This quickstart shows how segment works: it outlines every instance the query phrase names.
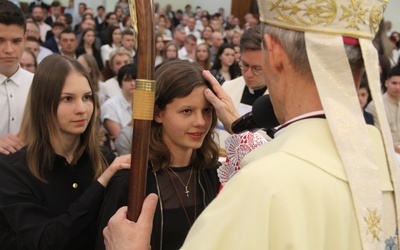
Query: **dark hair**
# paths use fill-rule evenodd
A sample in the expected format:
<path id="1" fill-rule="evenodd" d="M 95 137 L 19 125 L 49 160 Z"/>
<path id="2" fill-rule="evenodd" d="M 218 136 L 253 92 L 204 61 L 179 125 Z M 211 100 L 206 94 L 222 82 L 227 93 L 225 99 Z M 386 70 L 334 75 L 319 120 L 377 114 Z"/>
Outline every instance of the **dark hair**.
<path id="1" fill-rule="evenodd" d="M 136 80 L 137 76 L 137 69 L 136 65 L 131 63 L 132 64 L 127 64 L 120 68 L 117 75 L 117 80 L 120 87 L 121 89 L 122 87 L 122 81 L 127 78 L 130 79 Z"/>
<path id="2" fill-rule="evenodd" d="M 365 73 L 363 76 L 363 78 L 361 82 L 360 81 L 359 89 L 365 88 L 368 94 L 368 96 L 366 104 L 367 104 L 372 100 L 371 92 L 368 85 L 368 81 Z M 366 106 L 368 105 L 364 105 Z"/>
<path id="3" fill-rule="evenodd" d="M 204 42 L 205 43 L 201 43 L 196 46 L 195 58 L 195 62 L 199 64 L 200 66 L 199 59 L 198 61 L 197 51 L 200 45 L 201 46 L 205 46 L 206 48 L 207 53 L 208 51 L 208 56 L 205 62 L 204 61 L 204 65 L 200 65 L 202 66 L 204 67 L 204 70 L 209 70 L 211 66 L 211 59 L 210 59 L 211 57 L 208 43 Z"/>
<path id="4" fill-rule="evenodd" d="M 202 86 L 210 87 L 209 83 L 202 78 L 202 70 L 199 65 L 181 60 L 172 60 L 164 63 L 155 71 L 155 78 L 157 82 L 155 96 L 155 108 L 154 113 L 157 114 L 176 98 L 182 98 L 187 96 L 196 88 Z M 218 147 L 214 140 L 214 129 L 217 123 L 217 117 L 214 109 L 212 109 L 212 119 L 210 129 L 205 137 L 201 147 L 193 151 L 190 164 L 197 170 L 201 169 L 214 167 L 218 159 Z M 162 138 L 163 125 L 152 120 L 150 135 L 149 160 L 155 172 L 168 168 L 173 159 L 170 151 L 163 141 Z"/>
<path id="5" fill-rule="evenodd" d="M 76 72 L 86 78 L 93 93 L 93 103 L 95 103 L 97 97 L 93 90 L 90 77 L 81 64 L 74 59 L 56 54 L 52 54 L 43 59 L 35 72 L 27 102 L 28 113 L 30 124 L 27 129 L 26 134 L 28 138 L 27 160 L 29 168 L 33 175 L 41 181 L 46 182 L 46 173 L 51 169 L 56 156 L 54 152 L 52 144 L 57 137 L 59 127 L 57 119 L 57 111 L 62 90 L 65 82 L 67 78 L 72 72 Z M 93 104 L 93 112 L 86 129 L 81 135 L 81 143 L 74 156 L 73 162 L 77 161 L 84 151 L 87 151 L 91 158 L 91 166 L 93 169 L 95 178 L 101 175 L 108 165 L 98 146 L 97 131 L 95 130 L 96 118 L 95 120 L 96 108 Z M 53 71 L 48 71 L 50 67 Z"/>
<path id="6" fill-rule="evenodd" d="M 101 9 L 105 10 L 105 7 L 102 5 L 101 5 L 97 7 L 97 10 Z"/>
<path id="7" fill-rule="evenodd" d="M 116 15 L 116 13 L 114 12 L 108 12 L 106 15 L 105 19 L 108 20 L 111 16 L 112 15 Z"/>
<path id="8" fill-rule="evenodd" d="M 57 22 L 54 22 L 52 27 L 54 28 L 55 27 L 60 27 L 65 28 L 65 25 L 63 23 L 59 22 L 55 21 Z"/>
<path id="9" fill-rule="evenodd" d="M 194 34 L 189 34 L 185 37 L 184 41 L 187 42 L 192 41 L 197 42 L 197 40 L 196 36 L 192 35 Z"/>
<path id="10" fill-rule="evenodd" d="M 40 43 L 38 39 L 36 37 L 32 36 L 28 36 L 26 39 L 26 41 L 32 42 L 36 42 L 37 43 L 40 45 Z"/>
<path id="11" fill-rule="evenodd" d="M 108 29 L 108 36 L 107 38 L 108 40 L 108 44 L 111 48 L 113 45 L 113 35 L 114 31 L 118 29 L 120 30 L 120 27 L 118 26 L 109 26 Z"/>
<path id="12" fill-rule="evenodd" d="M 176 50 L 176 58 L 178 58 L 178 54 L 179 48 L 177 44 L 175 42 L 171 41 L 172 42 L 169 42 L 166 44 L 165 45 L 161 52 L 161 56 L 163 57 L 163 61 L 164 60 L 168 59 L 166 57 L 167 49 L 172 46 L 174 46 Z"/>
<path id="13" fill-rule="evenodd" d="M 30 49 L 26 48 L 25 47 L 24 52 L 25 52 L 32 56 L 34 60 L 34 63 L 35 71 L 38 65 L 36 57 L 32 51 Z"/>
<path id="14" fill-rule="evenodd" d="M 86 14 L 83 14 L 81 23 L 82 23 L 86 20 L 89 19 L 94 20 L 94 18 L 93 14 L 89 13 L 84 13 Z M 88 15 L 90 18 L 87 18 Z"/>
<path id="15" fill-rule="evenodd" d="M 222 62 L 221 64 L 220 56 L 224 53 L 225 49 L 231 49 L 234 51 L 234 44 L 224 43 L 219 48 L 214 60 L 211 70 L 220 70 L 222 67 Z M 239 76 L 240 76 L 241 72 L 239 66 L 234 62 L 229 68 L 229 73 L 231 77 L 231 79 L 233 79 Z"/>
<path id="16" fill-rule="evenodd" d="M 225 27 L 225 30 L 231 30 L 235 29 L 235 25 L 228 23 L 227 23 Z"/>
<path id="17" fill-rule="evenodd" d="M 400 67 L 398 66 L 393 67 L 391 70 L 390 70 L 388 74 L 388 78 L 386 79 L 389 79 L 394 76 L 400 76 Z"/>
<path id="18" fill-rule="evenodd" d="M 25 16 L 19 7 L 18 7 L 13 3 L 9 1 L 0 1 L 0 23 L 6 25 L 16 25 L 22 28 L 23 28 L 25 34 L 26 28 L 26 23 Z"/>
<path id="19" fill-rule="evenodd" d="M 60 2 L 56 0 L 57 1 L 53 1 L 51 4 L 51 7 L 60 7 L 61 6 Z"/>
<path id="20" fill-rule="evenodd" d="M 122 33 L 122 37 L 126 35 L 129 35 L 134 36 L 134 34 L 132 30 L 130 29 L 125 29 Z"/>
<path id="21" fill-rule="evenodd" d="M 261 27 L 262 26 L 258 25 L 250 28 L 243 33 L 240 40 L 240 48 L 241 52 L 242 52 L 246 50 L 260 50 L 262 49 L 261 45 L 262 41 Z"/>
<path id="22" fill-rule="evenodd" d="M 66 22 L 68 25 L 71 25 L 73 20 L 72 16 L 70 15 L 72 14 L 66 13 L 62 15 L 64 15 L 65 16 Z"/>
<path id="23" fill-rule="evenodd" d="M 88 28 L 84 30 L 83 30 L 80 42 L 79 43 L 78 47 L 80 47 L 84 48 L 84 42 L 85 44 L 84 38 L 86 34 L 87 33 L 91 31 L 94 33 L 94 34 L 96 38 L 96 30 L 92 28 Z M 98 50 L 95 45 L 95 40 L 92 45 L 93 52 L 94 51 L 98 51 Z"/>

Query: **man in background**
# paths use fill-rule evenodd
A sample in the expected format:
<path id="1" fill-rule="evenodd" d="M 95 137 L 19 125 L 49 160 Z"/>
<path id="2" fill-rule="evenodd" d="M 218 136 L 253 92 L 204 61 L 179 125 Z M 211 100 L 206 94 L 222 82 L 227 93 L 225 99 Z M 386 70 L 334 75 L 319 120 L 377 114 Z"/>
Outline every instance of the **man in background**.
<path id="1" fill-rule="evenodd" d="M 28 92 L 33 78 L 33 74 L 19 67 L 19 61 L 25 48 L 25 33 L 26 27 L 24 13 L 15 5 L 8 1 L 0 1 L 0 91 L 0 107 L 2 107 L 2 111 L 0 114 L 0 154 L 10 154 L 15 152 L 23 146 L 24 142 L 18 137 Z"/>

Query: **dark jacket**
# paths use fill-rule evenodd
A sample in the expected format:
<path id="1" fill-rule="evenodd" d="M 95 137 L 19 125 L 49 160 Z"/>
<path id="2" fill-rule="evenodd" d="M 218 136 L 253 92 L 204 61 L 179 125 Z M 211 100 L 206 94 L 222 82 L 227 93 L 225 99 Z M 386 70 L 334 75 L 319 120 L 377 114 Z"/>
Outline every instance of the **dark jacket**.
<path id="1" fill-rule="evenodd" d="M 101 232 L 106 227 L 109 220 L 120 207 L 128 205 L 127 204 L 129 185 L 129 170 L 119 170 L 109 182 L 106 189 L 106 192 L 102 207 L 99 216 L 99 231 L 95 250 L 104 249 L 104 239 Z M 215 167 L 207 169 L 200 170 L 198 177 L 198 181 L 202 189 L 204 206 L 207 206 L 217 195 L 220 184 Z M 163 222 L 163 215 L 161 211 L 162 202 L 158 202 L 153 222 L 153 226 L 151 238 L 151 248 L 154 250 L 162 249 L 161 242 L 162 242 Z M 146 195 L 153 193 L 160 195 L 157 177 L 157 173 L 153 173 L 150 167 L 149 167 L 147 172 Z"/>
<path id="2" fill-rule="evenodd" d="M 69 165 L 64 157 L 56 155 L 52 169 L 46 175 L 47 183 L 42 182 L 32 175 L 26 161 L 26 147 L 9 156 L 1 158 L 6 161 L 0 165 L 0 248 L 13 250 L 22 249 L 94 249 L 97 232 L 96 222 L 99 209 L 103 200 L 104 188 L 94 177 L 94 170 L 89 166 L 90 160 L 89 154 L 84 153 L 74 166 Z M 115 155 L 109 154 L 105 157 L 111 162 Z"/>

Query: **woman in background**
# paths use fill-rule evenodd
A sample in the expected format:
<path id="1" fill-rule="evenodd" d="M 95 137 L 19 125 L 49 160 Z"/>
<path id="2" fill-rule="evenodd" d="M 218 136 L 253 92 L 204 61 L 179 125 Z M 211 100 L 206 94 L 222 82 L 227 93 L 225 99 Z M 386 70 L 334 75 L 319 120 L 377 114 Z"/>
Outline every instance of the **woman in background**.
<path id="1" fill-rule="evenodd" d="M 235 61 L 235 52 L 233 44 L 226 44 L 226 43 L 221 45 L 218 51 L 210 71 L 211 73 L 217 80 L 221 85 L 226 81 L 235 79 L 241 75 L 241 71 L 238 65 Z"/>
<path id="2" fill-rule="evenodd" d="M 82 34 L 82 38 L 76 50 L 76 56 L 78 57 L 83 54 L 87 54 L 91 55 L 95 58 L 99 68 L 101 71 L 103 68 L 103 63 L 101 57 L 100 51 L 96 48 L 95 43 L 96 33 L 94 29 L 90 28 L 84 30 Z"/>
<path id="3" fill-rule="evenodd" d="M 155 48 L 155 67 L 162 63 L 163 62 L 163 58 L 162 53 L 164 46 L 163 37 L 161 33 L 156 32 L 155 37 L 155 43 L 156 41 Z"/>
<path id="4" fill-rule="evenodd" d="M 197 44 L 195 55 L 195 62 L 199 64 L 202 68 L 204 70 L 209 70 L 211 66 L 210 55 L 209 45 L 206 43 L 202 43 L 198 45 Z"/>
<path id="5" fill-rule="evenodd" d="M 179 49 L 177 45 L 173 42 L 168 42 L 164 47 L 162 51 L 163 61 L 165 61 L 169 59 L 174 59 L 178 58 L 178 51 Z"/>
<path id="6" fill-rule="evenodd" d="M 101 48 L 101 55 L 103 64 L 106 65 L 106 63 L 109 59 L 110 55 L 111 52 L 120 47 L 121 47 L 121 43 L 122 33 L 120 28 L 118 27 L 112 26 L 110 29 L 109 34 L 108 32 L 109 36 L 107 40 L 109 41 L 108 44 L 102 45 Z"/>

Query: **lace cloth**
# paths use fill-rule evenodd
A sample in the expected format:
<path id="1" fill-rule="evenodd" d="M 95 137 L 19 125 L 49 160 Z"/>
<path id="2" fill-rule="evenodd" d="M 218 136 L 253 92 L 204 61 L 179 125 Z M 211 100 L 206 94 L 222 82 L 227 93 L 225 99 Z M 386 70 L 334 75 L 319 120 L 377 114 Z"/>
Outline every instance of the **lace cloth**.
<path id="1" fill-rule="evenodd" d="M 226 160 L 217 170 L 218 176 L 222 185 L 224 186 L 240 169 L 240 164 L 243 158 L 250 152 L 256 148 L 268 142 L 267 140 L 257 133 L 246 132 L 241 134 L 235 134 L 231 135 L 226 139 L 225 144 L 226 151 L 227 155 Z"/>

